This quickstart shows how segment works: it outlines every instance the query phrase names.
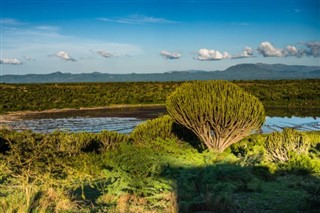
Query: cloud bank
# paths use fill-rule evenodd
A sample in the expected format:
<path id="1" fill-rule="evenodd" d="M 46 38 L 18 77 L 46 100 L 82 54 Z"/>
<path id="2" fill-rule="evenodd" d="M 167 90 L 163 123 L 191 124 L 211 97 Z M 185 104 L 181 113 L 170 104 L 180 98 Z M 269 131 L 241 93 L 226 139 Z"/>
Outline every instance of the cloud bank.
<path id="1" fill-rule="evenodd" d="M 198 56 L 194 58 L 201 61 L 210 61 L 228 59 L 238 59 L 255 57 L 254 54 L 256 52 L 264 57 L 289 57 L 291 56 L 299 58 L 307 56 L 308 57 L 320 57 L 320 41 L 306 42 L 300 43 L 301 49 L 293 45 L 288 45 L 284 48 L 279 48 L 275 47 L 270 41 L 265 41 L 260 43 L 259 47 L 255 50 L 250 47 L 245 47 L 241 53 L 236 55 L 231 55 L 225 51 L 223 54 L 217 50 L 201 49 L 198 52 Z"/>
<path id="2" fill-rule="evenodd" d="M 181 58 L 181 54 L 179 53 L 170 53 L 170 52 L 166 50 L 162 50 L 160 53 L 161 56 L 165 59 L 179 59 Z"/>
<path id="3" fill-rule="evenodd" d="M 300 58 L 306 56 L 316 57 L 320 57 L 320 42 L 318 41 L 312 42 L 308 42 L 300 43 L 305 47 L 299 49 L 295 46 L 289 44 L 286 48 L 282 49 L 275 47 L 274 45 L 267 41 L 263 42 L 262 42 L 257 50 L 262 56 L 267 57 L 283 57 L 294 56 Z"/>
<path id="4" fill-rule="evenodd" d="M 70 61 L 75 62 L 76 60 L 70 56 L 67 52 L 61 51 L 60 51 L 56 53 L 55 56 L 61 59 L 66 61 Z"/>
<path id="5" fill-rule="evenodd" d="M 17 59 L 14 58 L 12 59 L 3 58 L 5 59 L 0 59 L 0 64 L 7 64 L 16 65 L 20 65 L 23 63 L 21 62 Z"/>

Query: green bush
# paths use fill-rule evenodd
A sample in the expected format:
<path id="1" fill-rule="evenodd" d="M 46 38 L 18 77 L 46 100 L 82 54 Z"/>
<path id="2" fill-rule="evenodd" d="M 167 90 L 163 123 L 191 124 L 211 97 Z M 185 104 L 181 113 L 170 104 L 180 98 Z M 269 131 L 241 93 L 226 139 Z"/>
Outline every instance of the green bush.
<path id="1" fill-rule="evenodd" d="M 279 173 L 290 173 L 298 175 L 305 175 L 316 174 L 320 172 L 320 161 L 317 159 L 313 159 L 309 156 L 305 154 L 299 154 L 293 153 L 291 154 L 290 155 L 290 159 L 285 163 L 281 163 L 278 165 L 279 171 Z"/>
<path id="2" fill-rule="evenodd" d="M 153 196 L 160 192 L 169 191 L 171 188 L 169 184 L 168 185 L 169 181 L 159 177 L 162 170 L 161 160 L 160 162 L 159 154 L 152 151 L 150 147 L 139 147 L 136 145 L 131 145 L 122 144 L 119 149 L 112 152 L 108 153 L 108 167 L 104 170 L 105 178 L 110 183 L 106 186 L 105 190 L 109 192 L 110 194 L 119 195 L 122 193 L 132 193 L 136 195 L 149 196 Z"/>
<path id="3" fill-rule="evenodd" d="M 184 83 L 173 92 L 167 99 L 167 109 L 171 117 L 177 122 L 192 130 L 198 136 L 208 149 L 221 152 L 231 145 L 237 142 L 249 134 L 254 130 L 260 128 L 265 119 L 265 112 L 262 103 L 255 97 L 233 84 L 226 81 L 198 81 L 190 83 Z"/>
<path id="4" fill-rule="evenodd" d="M 113 131 L 103 131 L 99 133 L 97 137 L 100 143 L 100 151 L 103 152 L 107 151 L 108 150 L 117 149 L 120 145 L 122 143 L 128 143 L 130 140 L 128 135 L 123 134 Z"/>
<path id="5" fill-rule="evenodd" d="M 79 153 L 86 152 L 94 152 L 98 150 L 99 150 L 100 146 L 99 142 L 98 142 L 96 134 L 92 133 L 82 132 L 77 133 L 65 132 L 55 132 L 50 135 L 51 140 L 52 140 L 56 139 L 58 144 L 59 144 L 59 150 L 63 152 L 67 153 L 70 155 L 78 155 Z"/>
<path id="6" fill-rule="evenodd" d="M 172 139 L 176 138 L 176 136 L 173 132 L 173 127 L 174 123 L 173 119 L 169 116 L 165 115 L 163 116 L 155 119 L 149 120 L 141 124 L 136 127 L 135 128 L 130 135 L 134 142 L 138 143 L 140 142 L 144 142 L 148 141 L 148 142 L 156 140 L 158 137 L 164 139 Z"/>
<path id="7" fill-rule="evenodd" d="M 315 181 L 306 183 L 303 184 L 303 189 L 307 191 L 306 201 L 307 201 L 310 206 L 315 207 L 320 207 L 320 182 L 317 178 Z"/>
<path id="8" fill-rule="evenodd" d="M 291 157 L 293 153 L 300 154 L 307 154 L 310 146 L 310 144 L 305 135 L 304 135 L 297 131 L 293 129 L 286 128 L 281 132 L 275 132 L 271 134 L 268 136 L 265 144 L 266 152 L 267 159 L 272 162 L 279 163 L 277 162 L 284 163 L 290 160 L 290 155 Z"/>

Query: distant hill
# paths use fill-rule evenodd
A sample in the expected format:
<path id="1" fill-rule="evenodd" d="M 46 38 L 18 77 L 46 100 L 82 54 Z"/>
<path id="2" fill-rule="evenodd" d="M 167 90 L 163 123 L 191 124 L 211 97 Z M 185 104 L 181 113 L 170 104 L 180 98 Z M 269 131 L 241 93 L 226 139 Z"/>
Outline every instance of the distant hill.
<path id="1" fill-rule="evenodd" d="M 162 73 L 138 74 L 134 73 L 130 74 L 113 74 L 96 72 L 76 74 L 57 72 L 49 74 L 38 74 L 16 75 L 5 75 L 1 76 L 0 81 L 2 83 L 48 83 L 71 82 L 134 82 L 157 81 L 177 81 L 200 80 L 213 80 L 217 79 L 232 80 L 251 80 L 284 79 L 301 79 L 320 78 L 320 66 L 301 66 L 295 65 L 273 64 L 266 64 L 258 63 L 256 64 L 240 64 L 230 67 L 223 71 L 205 71 L 199 70 L 177 71 L 173 71 Z"/>

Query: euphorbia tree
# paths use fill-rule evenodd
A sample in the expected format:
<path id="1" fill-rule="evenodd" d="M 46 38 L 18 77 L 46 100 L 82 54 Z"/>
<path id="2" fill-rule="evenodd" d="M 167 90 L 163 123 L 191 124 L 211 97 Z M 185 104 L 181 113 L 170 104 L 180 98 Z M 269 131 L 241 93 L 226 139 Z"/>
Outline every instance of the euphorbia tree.
<path id="1" fill-rule="evenodd" d="M 193 131 L 209 149 L 221 152 L 232 144 L 240 140 L 249 134 L 254 130 L 260 128 L 265 119 L 265 112 L 262 103 L 254 96 L 246 92 L 234 84 L 226 81 L 198 81 L 181 84 L 167 99 L 167 109 L 172 118 L 177 122 L 183 125 Z"/>

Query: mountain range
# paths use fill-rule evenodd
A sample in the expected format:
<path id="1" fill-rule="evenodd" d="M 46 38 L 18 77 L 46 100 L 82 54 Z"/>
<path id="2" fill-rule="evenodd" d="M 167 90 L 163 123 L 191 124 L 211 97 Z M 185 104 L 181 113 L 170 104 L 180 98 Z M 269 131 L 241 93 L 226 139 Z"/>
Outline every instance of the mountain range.
<path id="1" fill-rule="evenodd" d="M 201 80 L 215 80 L 219 79 L 230 80 L 265 80 L 288 79 L 307 79 L 320 78 L 320 66 L 306 66 L 296 65 L 274 64 L 269 64 L 258 63 L 254 64 L 239 64 L 228 68 L 222 71 L 209 71 L 197 70 L 177 71 L 173 71 L 162 73 L 150 73 L 138 74 L 134 73 L 128 74 L 114 74 L 97 72 L 76 74 L 68 73 L 56 72 L 49 74 L 37 74 L 15 75 L 4 75 L 0 76 L 0 83 L 51 83 L 74 82 L 135 82 L 158 81 L 178 81 Z"/>

